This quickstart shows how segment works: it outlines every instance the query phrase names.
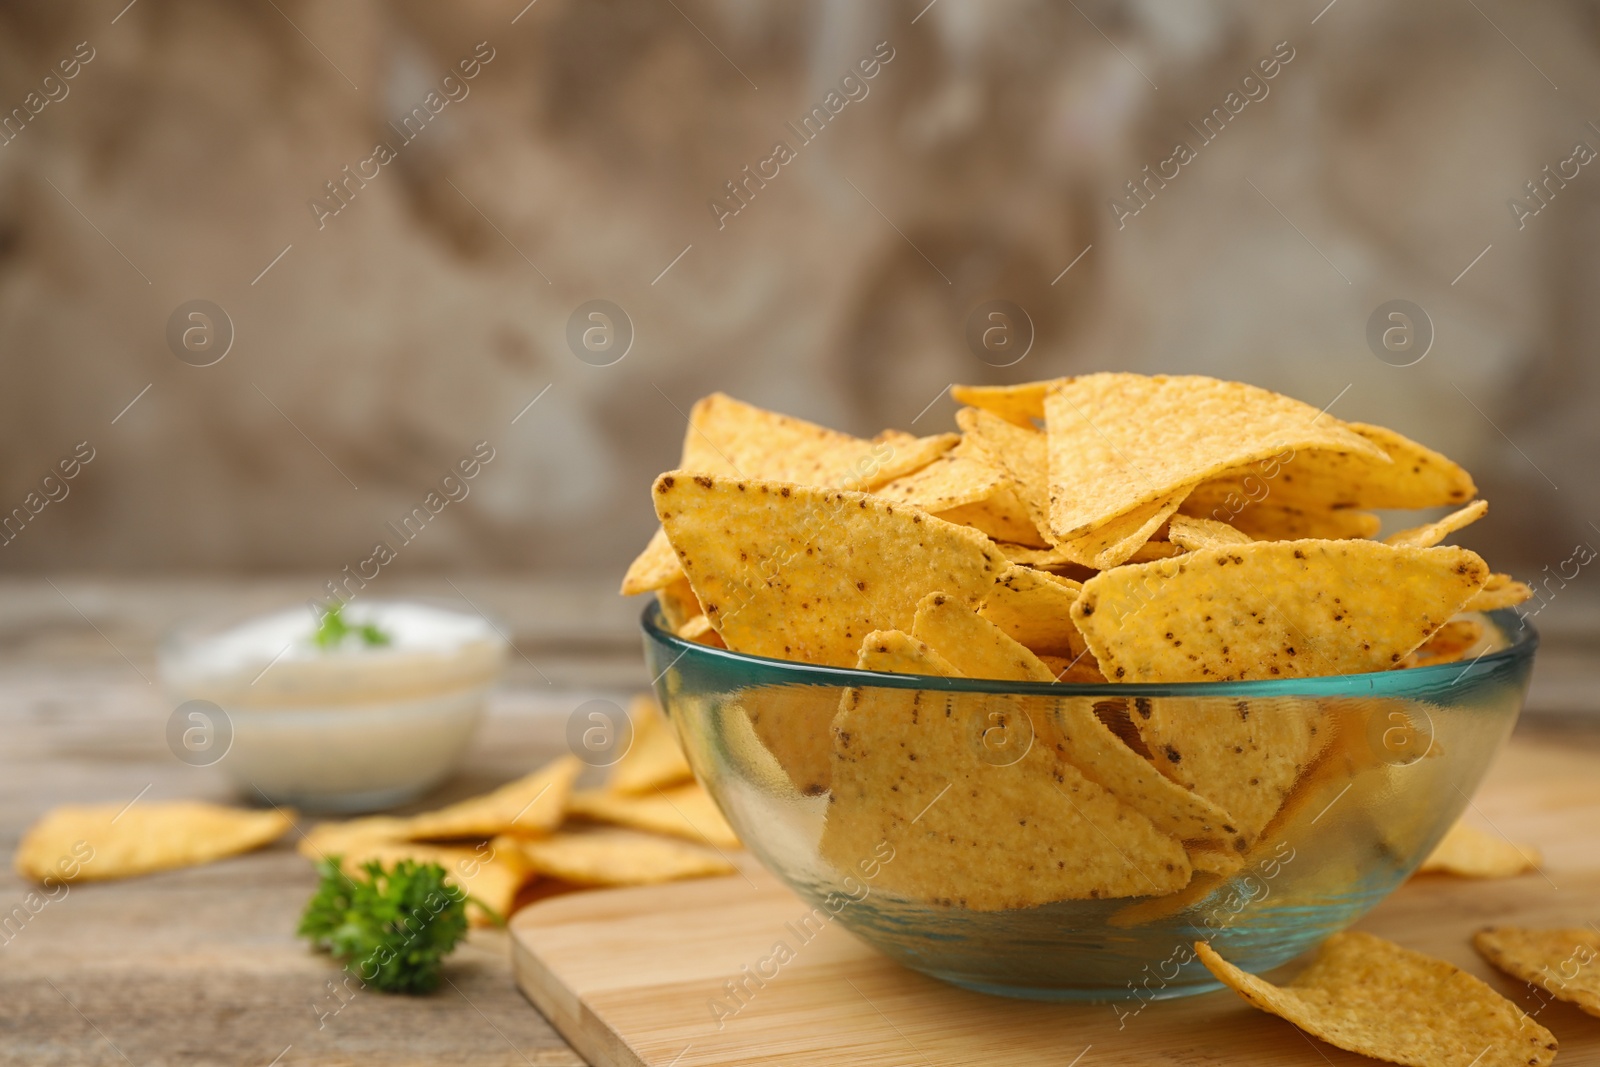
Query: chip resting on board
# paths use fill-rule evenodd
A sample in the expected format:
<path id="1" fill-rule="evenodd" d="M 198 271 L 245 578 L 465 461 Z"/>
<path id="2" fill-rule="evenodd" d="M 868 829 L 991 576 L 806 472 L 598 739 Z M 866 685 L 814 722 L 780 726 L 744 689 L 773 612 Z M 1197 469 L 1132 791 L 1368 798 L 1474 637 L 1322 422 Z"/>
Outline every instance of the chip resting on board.
<path id="1" fill-rule="evenodd" d="M 1422 873 L 1442 873 L 1471 878 L 1505 878 L 1536 870 L 1542 861 L 1541 851 L 1534 846 L 1514 843 L 1499 835 L 1482 830 L 1464 822 L 1457 822 L 1417 869 Z"/>
<path id="2" fill-rule="evenodd" d="M 1201 961 L 1217 977 L 1253 1006 L 1287 1020 L 1307 1033 L 1346 1050 L 1408 1067 L 1440 1067 L 1447 1064 L 1477 1067 L 1543 1067 L 1554 1060 L 1558 1045 L 1554 1035 L 1480 980 L 1444 961 L 1417 953 L 1366 933 L 1347 932 L 1334 935 L 1323 945 L 1314 963 L 1286 986 L 1275 986 L 1226 962 L 1205 942 L 1195 943 Z"/>
<path id="3" fill-rule="evenodd" d="M 107 880 L 202 864 L 266 846 L 277 839 L 292 825 L 292 815 L 284 810 L 252 811 L 198 802 L 137 800 L 133 803 L 55 807 L 26 831 L 18 845 L 13 864 L 19 875 L 42 883 L 48 877 L 62 882 Z"/>
<path id="4" fill-rule="evenodd" d="M 1389 461 L 1382 450 L 1310 405 L 1252 386 L 1202 377 L 1104 373 L 1078 377 L 1046 394 L 1045 405 L 1049 452 L 1050 511 L 1048 532 L 1057 540 L 1078 537 L 1132 511 L 1235 468 L 1294 449 L 1322 449 L 1366 454 L 1379 463 Z"/>
<path id="5" fill-rule="evenodd" d="M 656 508 L 700 601 L 730 650 L 842 667 L 854 666 L 863 637 L 875 630 L 910 630 L 918 601 L 929 592 L 942 591 L 976 605 L 1007 563 L 983 534 L 865 494 L 674 472 L 656 479 Z"/>
<path id="6" fill-rule="evenodd" d="M 1473 945 L 1485 959 L 1501 971 L 1575 1005 L 1587 1014 L 1600 1016 L 1600 933 L 1589 927 L 1561 929 L 1532 929 L 1517 927 L 1489 927 L 1474 934 Z"/>
<path id="7" fill-rule="evenodd" d="M 1398 548 L 1368 541 L 1261 542 L 1190 553 L 1173 559 L 1122 567 L 1090 578 L 1073 607 L 1073 617 L 1107 678 L 1115 682 L 1165 682 L 1300 677 L 1386 670 L 1397 664 L 1472 598 L 1490 572 L 1477 554 L 1456 547 Z"/>

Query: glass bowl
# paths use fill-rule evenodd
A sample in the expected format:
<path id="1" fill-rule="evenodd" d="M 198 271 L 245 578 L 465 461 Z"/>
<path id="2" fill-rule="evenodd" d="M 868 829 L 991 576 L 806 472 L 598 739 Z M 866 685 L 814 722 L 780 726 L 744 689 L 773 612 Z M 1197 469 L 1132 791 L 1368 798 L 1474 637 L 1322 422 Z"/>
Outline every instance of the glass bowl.
<path id="1" fill-rule="evenodd" d="M 1128 1006 L 1219 988 L 1192 952 L 1195 940 L 1209 940 L 1224 957 L 1253 972 L 1276 967 L 1357 920 L 1406 879 L 1459 816 L 1517 718 L 1528 683 L 1538 635 L 1508 610 L 1485 615 L 1491 649 L 1473 660 L 1378 673 L 1284 680 L 1146 685 L 1021 683 L 877 673 L 767 659 L 685 641 L 664 628 L 653 604 L 642 617 L 646 655 L 662 705 L 675 724 L 693 769 L 753 855 L 814 908 L 805 929 L 837 922 L 906 967 L 972 990 L 1030 999 L 1126 1001 Z M 1129 821 L 1098 784 L 1059 754 L 1067 727 L 1091 713 L 1166 778 L 1231 800 L 1234 821 L 1203 849 L 1154 830 L 1141 814 Z"/>

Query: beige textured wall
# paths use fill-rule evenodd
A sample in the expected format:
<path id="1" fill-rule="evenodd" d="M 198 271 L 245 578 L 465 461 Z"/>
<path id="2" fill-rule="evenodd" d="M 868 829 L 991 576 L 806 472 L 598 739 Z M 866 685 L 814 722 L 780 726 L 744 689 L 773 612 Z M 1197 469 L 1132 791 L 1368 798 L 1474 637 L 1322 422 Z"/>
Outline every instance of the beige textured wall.
<path id="1" fill-rule="evenodd" d="M 27 123 L 0 152 L 0 507 L 14 507 L 85 440 L 95 457 L 0 553 L 0 569 L 329 570 L 360 559 L 482 440 L 494 458 L 397 558 L 395 568 L 618 570 L 649 531 L 648 477 L 672 463 L 689 403 L 712 388 L 857 431 L 946 427 L 954 406 L 934 399 L 949 381 L 1009 381 L 1100 368 L 1202 372 L 1257 380 L 1353 418 L 1388 422 L 1467 460 L 1496 509 L 1471 540 L 1530 570 L 1565 558 L 1574 539 L 1600 539 L 1595 314 L 1598 167 L 1585 166 L 1520 226 L 1507 201 L 1583 142 L 1600 148 L 1600 19 L 1589 2 L 1266 3 L 1176 0 L 793 4 L 700 0 L 240 3 L 9 3 L 0 13 L 0 108 L 24 107 Z M 1026 308 L 1038 337 L 1022 363 L 996 370 L 970 352 L 962 336 L 970 311 L 989 298 Z M 1394 297 L 1424 306 L 1437 336 L 1425 360 L 1405 369 L 1379 361 L 1364 340 L 1368 315 Z M 567 349 L 568 315 L 595 297 L 625 308 L 636 338 L 621 363 L 591 367 Z M 357 167 L 430 92 L 455 96 L 332 216 L 308 205 L 345 166 Z M 180 362 L 165 337 L 173 309 L 198 298 L 224 307 L 236 335 L 227 357 L 207 368 Z M 809 145 L 788 130 L 882 42 L 893 56 Z M 1190 130 L 1283 41 L 1294 55 L 1209 145 Z M 1109 200 L 1186 137 L 1196 153 L 1138 214 L 1119 219 Z M 795 156 L 722 227 L 709 202 L 784 139 Z M 70 81 L 42 81 L 85 40 L 94 53 Z M 469 82 L 442 79 L 473 53 L 491 57 Z M 27 115 L 30 91 L 61 96 Z"/>

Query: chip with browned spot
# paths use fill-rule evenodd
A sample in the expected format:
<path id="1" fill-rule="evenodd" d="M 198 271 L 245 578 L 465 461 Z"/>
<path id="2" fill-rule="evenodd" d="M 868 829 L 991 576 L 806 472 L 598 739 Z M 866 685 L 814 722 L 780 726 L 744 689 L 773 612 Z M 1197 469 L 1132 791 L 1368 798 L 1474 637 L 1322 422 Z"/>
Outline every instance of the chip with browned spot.
<path id="1" fill-rule="evenodd" d="M 1474 935 L 1473 944 L 1482 956 L 1500 970 L 1578 1007 L 1587 1014 L 1600 1016 L 1600 933 L 1590 927 L 1555 929 L 1533 929 L 1518 927 L 1488 927 Z"/>

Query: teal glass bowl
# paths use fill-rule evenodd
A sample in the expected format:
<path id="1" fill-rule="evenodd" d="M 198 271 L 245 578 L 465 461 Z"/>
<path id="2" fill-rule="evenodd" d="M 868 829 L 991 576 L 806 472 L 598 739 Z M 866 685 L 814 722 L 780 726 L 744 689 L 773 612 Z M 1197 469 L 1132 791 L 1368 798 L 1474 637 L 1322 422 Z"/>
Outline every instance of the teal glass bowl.
<path id="1" fill-rule="evenodd" d="M 756 657 L 683 640 L 665 629 L 654 604 L 643 617 L 645 652 L 660 701 L 677 729 L 693 769 L 753 855 L 814 908 L 817 925 L 836 921 L 906 967 L 975 991 L 1042 1000 L 1124 1001 L 1117 1012 L 1136 1012 L 1141 1003 L 1219 988 L 1194 955 L 1193 942 L 1207 939 L 1225 958 L 1252 972 L 1273 969 L 1354 922 L 1407 879 L 1458 817 L 1520 714 L 1538 637 L 1509 610 L 1483 616 L 1493 649 L 1469 661 L 1369 674 L 1263 681 L 1142 685 L 1018 683 L 864 672 Z M 1216 768 L 1253 822 L 1220 853 L 1184 846 L 1197 865 L 1175 892 L 1173 871 L 1135 849 L 1086 801 L 1062 808 L 1062 775 L 1053 724 L 1089 709 L 1151 766 L 1177 777 L 1133 720 L 1158 721 L 1181 736 L 1191 764 Z M 1010 898 L 1073 872 L 1039 869 L 1062 848 L 1124 888 L 1099 899 L 1050 899 L 1048 890 L 1017 907 Z M 847 697 L 856 708 L 914 708 L 906 719 L 839 733 L 834 720 Z M 1205 795 L 1211 780 L 1188 783 Z"/>

